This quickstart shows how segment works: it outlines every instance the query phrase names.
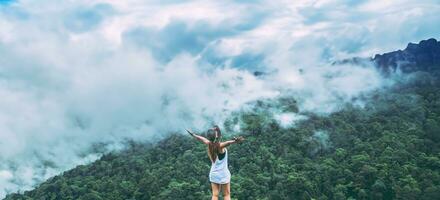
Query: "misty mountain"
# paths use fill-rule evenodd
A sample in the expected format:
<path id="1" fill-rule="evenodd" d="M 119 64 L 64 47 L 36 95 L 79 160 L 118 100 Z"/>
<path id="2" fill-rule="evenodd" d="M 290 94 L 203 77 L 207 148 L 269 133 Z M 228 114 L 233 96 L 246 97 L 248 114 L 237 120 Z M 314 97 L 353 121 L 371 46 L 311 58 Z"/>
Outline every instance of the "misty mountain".
<path id="1" fill-rule="evenodd" d="M 359 65 L 367 65 L 371 63 L 375 66 L 379 68 L 384 75 L 392 73 L 399 71 L 403 73 L 409 73 L 418 71 L 422 71 L 431 72 L 439 69 L 440 65 L 440 42 L 433 38 L 427 40 L 423 40 L 418 43 L 409 43 L 405 49 L 386 53 L 382 54 L 377 54 L 371 58 L 365 58 L 357 57 L 336 62 L 333 64 L 345 64 L 347 63 Z"/>
<path id="2" fill-rule="evenodd" d="M 249 103 L 248 108 L 233 112 L 222 125 L 225 137 L 229 138 L 235 135 L 245 135 L 246 142 L 230 147 L 230 168 L 232 176 L 231 190 L 233 199 L 413 199 L 433 200 L 440 196 L 440 106 L 440 77 L 438 76 L 440 52 L 440 43 L 433 38 L 416 44 L 411 43 L 403 50 L 377 55 L 371 59 L 384 74 L 404 73 L 392 77 L 404 80 L 386 89 L 373 91 L 364 99 L 363 106 L 358 106 L 348 103 L 340 110 L 327 115 L 322 115 L 303 111 L 298 107 L 296 99 L 292 97 L 262 99 Z M 210 199 L 210 188 L 208 177 L 210 162 L 206 154 L 205 146 L 181 133 L 175 133 L 155 144 L 147 144 L 134 141 L 129 142 L 125 150 L 106 154 L 91 164 L 81 165 L 49 179 L 32 190 L 7 195 L 5 199 L 9 200 L 48 199 L 81 199 L 85 200 L 114 199 Z M 279 112 L 299 115 L 304 118 L 293 122 L 286 126 L 279 121 Z M 366 60 L 355 58 L 344 62 L 360 63 Z M 404 77 L 415 75 L 410 80 Z"/>
<path id="3" fill-rule="evenodd" d="M 408 73 L 418 71 L 428 71 L 438 70 L 440 66 L 440 42 L 433 38 L 421 41 L 417 44 L 413 43 L 409 43 L 407 47 L 403 50 L 395 51 L 383 54 L 378 54 L 374 56 L 373 60 L 379 68 L 387 72 L 391 71 L 400 70 L 404 73 Z"/>

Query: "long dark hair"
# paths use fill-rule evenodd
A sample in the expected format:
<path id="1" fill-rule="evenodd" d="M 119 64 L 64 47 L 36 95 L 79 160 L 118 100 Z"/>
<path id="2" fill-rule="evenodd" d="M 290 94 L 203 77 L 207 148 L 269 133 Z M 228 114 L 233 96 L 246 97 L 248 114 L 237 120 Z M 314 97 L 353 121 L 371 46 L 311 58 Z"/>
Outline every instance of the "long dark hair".
<path id="1" fill-rule="evenodd" d="M 221 132 L 218 126 L 214 126 L 214 127 L 208 130 L 207 133 L 207 138 L 210 142 L 208 145 L 208 156 L 210 157 L 211 161 L 211 162 L 215 162 L 216 159 L 218 154 L 221 153 L 220 140 L 221 142 Z"/>

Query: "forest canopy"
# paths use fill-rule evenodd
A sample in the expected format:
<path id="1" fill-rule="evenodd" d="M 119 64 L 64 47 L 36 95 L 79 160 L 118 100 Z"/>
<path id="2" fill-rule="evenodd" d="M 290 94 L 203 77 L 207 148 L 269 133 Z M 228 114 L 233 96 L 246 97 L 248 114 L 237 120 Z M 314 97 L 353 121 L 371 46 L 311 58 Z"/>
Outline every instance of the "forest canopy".
<path id="1" fill-rule="evenodd" d="M 252 108 L 233 113 L 223 125 L 225 136 L 230 138 L 238 134 L 246 136 L 246 142 L 230 147 L 230 168 L 232 175 L 232 199 L 415 199 L 437 199 L 440 195 L 440 145 L 440 92 L 439 71 L 433 72 L 419 72 L 410 74 L 404 82 L 386 90 L 377 91 L 365 98 L 363 107 L 347 104 L 340 111 L 327 115 L 318 115 L 311 113 L 300 113 L 308 118 L 286 127 L 281 126 L 275 118 L 273 110 L 280 110 L 299 113 L 295 99 L 288 97 L 262 100 L 252 103 Z M 31 199 L 77 199 L 81 200 L 142 199 L 210 199 L 210 188 L 208 176 L 210 164 L 204 145 L 182 133 L 173 134 L 156 144 L 146 144 L 131 142 L 125 151 L 107 154 L 92 164 L 79 166 L 54 177 L 39 185 L 36 189 L 19 194 L 9 194 L 6 200 Z M 238 126 L 240 131 L 234 132 Z"/>

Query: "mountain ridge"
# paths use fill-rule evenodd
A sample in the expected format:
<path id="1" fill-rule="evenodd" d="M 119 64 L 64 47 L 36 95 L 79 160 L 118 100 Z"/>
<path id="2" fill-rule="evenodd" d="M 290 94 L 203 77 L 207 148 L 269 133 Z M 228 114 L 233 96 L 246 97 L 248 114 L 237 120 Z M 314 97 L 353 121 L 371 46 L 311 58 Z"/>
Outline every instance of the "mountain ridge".
<path id="1" fill-rule="evenodd" d="M 418 43 L 408 43 L 405 49 L 393 51 L 381 54 L 377 54 L 373 57 L 366 58 L 364 57 L 355 57 L 334 62 L 333 65 L 338 64 L 352 64 L 364 66 L 369 66 L 372 64 L 380 70 L 384 75 L 388 75 L 395 72 L 410 73 L 417 71 L 422 71 L 431 72 L 440 69 L 440 41 L 437 41 L 434 37 L 426 40 L 422 40 Z"/>
<path id="2" fill-rule="evenodd" d="M 381 69 L 386 72 L 400 70 L 405 73 L 413 72 L 419 70 L 426 71 L 430 71 L 434 69 L 438 69 L 440 66 L 440 41 L 437 41 L 434 37 L 429 39 L 420 41 L 418 44 L 414 43 L 409 43 L 405 49 L 382 54 L 376 54 L 371 60 Z"/>

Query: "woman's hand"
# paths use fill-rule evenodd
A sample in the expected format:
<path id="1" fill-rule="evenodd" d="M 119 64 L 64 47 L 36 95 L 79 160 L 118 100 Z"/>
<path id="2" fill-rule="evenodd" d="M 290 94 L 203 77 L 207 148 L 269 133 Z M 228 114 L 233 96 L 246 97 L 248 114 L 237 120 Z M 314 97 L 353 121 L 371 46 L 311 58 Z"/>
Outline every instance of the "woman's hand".
<path id="1" fill-rule="evenodd" d="M 203 143 L 208 145 L 210 142 L 209 140 L 202 136 L 196 134 L 192 132 L 187 129 L 185 129 L 191 136 L 202 142 L 203 142 Z"/>
<path id="2" fill-rule="evenodd" d="M 244 137 L 242 136 L 238 136 L 240 137 L 234 137 L 233 140 L 238 143 L 242 142 L 244 139 Z"/>
<path id="3" fill-rule="evenodd" d="M 194 133 L 193 133 L 187 129 L 184 129 L 192 136 L 194 136 Z"/>

